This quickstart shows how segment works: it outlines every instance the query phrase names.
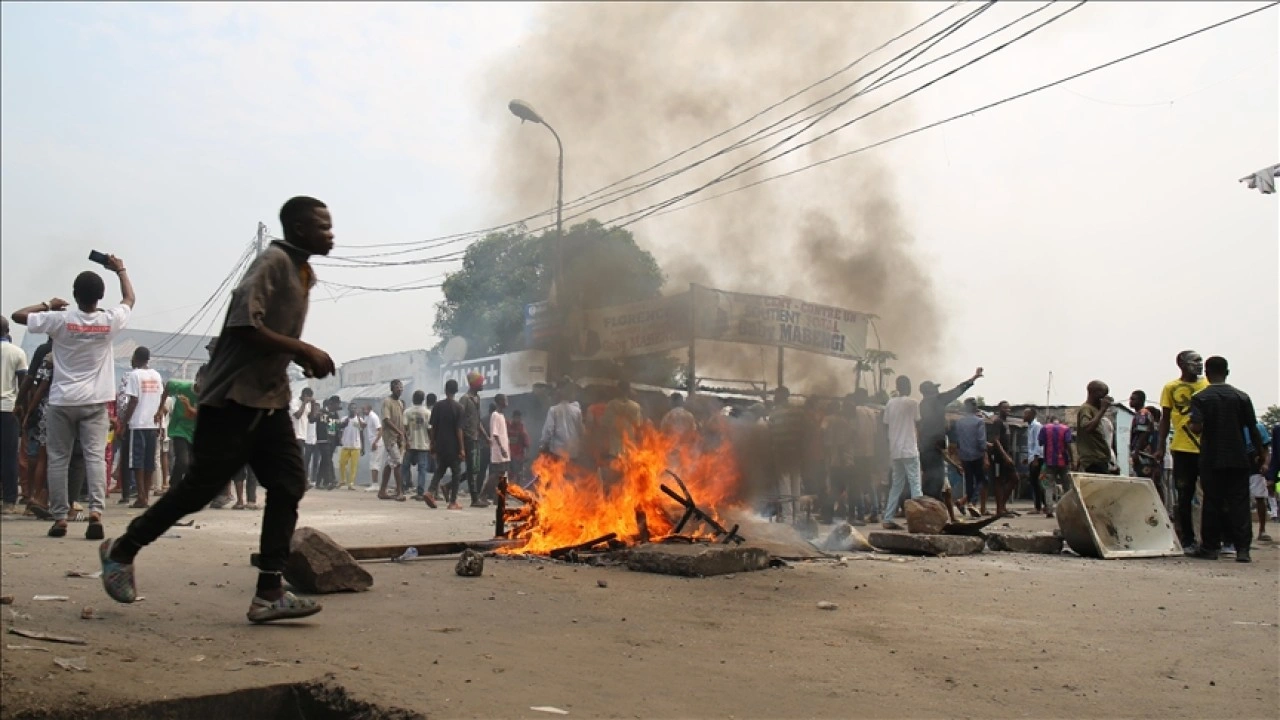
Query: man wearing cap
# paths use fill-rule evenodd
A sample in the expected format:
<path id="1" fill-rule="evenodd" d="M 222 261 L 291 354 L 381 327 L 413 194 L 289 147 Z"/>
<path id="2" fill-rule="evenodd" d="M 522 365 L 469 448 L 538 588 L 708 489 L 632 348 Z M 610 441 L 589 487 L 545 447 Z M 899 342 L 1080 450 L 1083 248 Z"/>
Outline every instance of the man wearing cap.
<path id="1" fill-rule="evenodd" d="M 480 500 L 478 483 L 483 479 L 476 477 L 480 462 L 479 453 L 481 435 L 488 439 L 488 434 L 481 421 L 481 408 L 479 394 L 484 384 L 484 376 L 474 371 L 467 374 L 468 391 L 460 401 L 462 408 L 462 426 L 466 467 L 465 474 L 471 499 L 471 508 L 484 508 L 489 504 Z"/>
<path id="2" fill-rule="evenodd" d="M 925 381 L 919 386 L 922 397 L 919 408 L 920 416 L 919 446 L 923 494 L 946 503 L 949 514 L 953 515 L 951 494 L 948 486 L 944 455 L 946 447 L 947 423 L 945 415 L 947 406 L 956 401 L 973 386 L 976 381 L 983 377 L 983 368 L 979 367 L 971 377 L 948 391 L 939 393 L 939 385 L 932 381 Z"/>

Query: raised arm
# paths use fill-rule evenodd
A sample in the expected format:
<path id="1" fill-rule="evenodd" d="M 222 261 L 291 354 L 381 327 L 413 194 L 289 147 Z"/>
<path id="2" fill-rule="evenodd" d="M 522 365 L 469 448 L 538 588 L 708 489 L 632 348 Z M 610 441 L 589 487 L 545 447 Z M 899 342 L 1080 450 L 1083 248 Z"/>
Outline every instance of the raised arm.
<path id="1" fill-rule="evenodd" d="M 16 323 L 22 325 L 27 325 L 29 316 L 36 313 L 54 311 L 60 311 L 66 309 L 68 305 L 67 301 L 55 297 L 48 301 L 25 307 L 16 311 L 11 315 L 11 319 Z"/>
<path id="2" fill-rule="evenodd" d="M 132 309 L 134 307 L 136 298 L 132 284 L 122 260 L 114 255 L 110 255 L 104 266 L 109 270 L 116 273 L 119 280 L 122 297 L 121 304 L 125 305 Z"/>

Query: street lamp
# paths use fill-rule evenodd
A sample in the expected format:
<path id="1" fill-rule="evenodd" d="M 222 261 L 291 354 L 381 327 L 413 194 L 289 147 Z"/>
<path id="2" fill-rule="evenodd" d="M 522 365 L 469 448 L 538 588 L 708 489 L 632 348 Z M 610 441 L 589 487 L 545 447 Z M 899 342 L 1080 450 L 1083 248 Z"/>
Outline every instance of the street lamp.
<path id="1" fill-rule="evenodd" d="M 562 260 L 563 231 L 562 220 L 564 176 L 564 151 L 562 142 L 557 132 L 527 102 L 517 99 L 509 102 L 509 111 L 523 122 L 527 121 L 543 125 L 550 131 L 557 143 L 559 153 L 558 162 L 558 179 L 556 221 L 556 270 L 553 280 L 551 296 L 551 301 L 555 305 L 557 291 L 562 284 L 563 265 Z"/>

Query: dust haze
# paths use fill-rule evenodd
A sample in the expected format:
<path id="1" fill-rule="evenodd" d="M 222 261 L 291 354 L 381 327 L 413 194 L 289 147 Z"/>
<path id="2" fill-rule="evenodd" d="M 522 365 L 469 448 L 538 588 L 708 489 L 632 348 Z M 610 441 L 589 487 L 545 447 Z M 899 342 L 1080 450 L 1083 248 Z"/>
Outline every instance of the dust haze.
<path id="1" fill-rule="evenodd" d="M 847 64 L 922 19 L 905 6 L 890 4 L 741 4 L 572 3 L 546 6 L 517 48 L 490 68 L 481 97 L 488 107 L 502 107 L 513 97 L 530 102 L 563 137 L 566 155 L 566 202 L 620 179 L 726 129 Z M 933 373 L 943 316 L 907 220 L 901 215 L 892 171 L 872 152 L 630 226 L 639 243 L 654 254 L 667 276 L 667 293 L 679 292 L 693 282 L 731 291 L 784 295 L 875 314 L 881 346 L 899 355 L 893 368 L 920 381 Z M 511 120 L 493 153 L 493 184 L 506 212 L 523 216 L 551 207 L 555 200 L 556 143 L 544 129 Z M 704 191 L 693 201 L 877 140 L 903 128 L 912 120 L 908 103 L 901 103 L 786 158 Z M 775 381 L 775 355 L 771 348 L 699 342 L 699 376 Z M 700 185 L 774 143 L 780 136 L 741 149 L 624 201 L 591 212 L 591 216 L 606 221 Z M 796 391 L 826 394 L 853 390 L 850 364 L 798 351 L 786 352 L 786 383 Z M 850 81 L 907 47 L 897 44 L 747 126 L 659 169 L 665 171 L 705 156 Z M 871 109 L 907 90 L 907 81 L 867 94 L 797 141 Z M 566 225 L 586 218 L 569 219 L 580 210 L 566 207 Z M 876 348 L 876 333 L 872 332 L 867 347 Z"/>

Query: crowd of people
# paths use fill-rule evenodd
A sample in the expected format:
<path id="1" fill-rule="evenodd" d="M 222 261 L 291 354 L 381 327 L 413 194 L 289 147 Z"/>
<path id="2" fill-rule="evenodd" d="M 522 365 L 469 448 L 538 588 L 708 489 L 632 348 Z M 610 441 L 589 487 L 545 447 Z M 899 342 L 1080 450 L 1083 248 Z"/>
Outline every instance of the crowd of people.
<path id="1" fill-rule="evenodd" d="M 990 498 L 996 514 L 1006 514 L 1024 481 L 1036 510 L 1052 517 L 1057 498 L 1072 487 L 1073 473 L 1115 473 L 1118 468 L 1110 389 L 1100 380 L 1088 384 L 1085 402 L 1068 417 L 1049 416 L 1042 424 L 1036 407 L 1025 407 L 1018 425 L 1006 401 L 989 414 L 964 395 L 983 375 L 983 370 L 946 392 L 935 382 L 920 383 L 918 400 L 908 377 L 898 376 L 894 395 L 878 404 L 861 388 L 841 400 L 811 396 L 796 404 L 785 386 L 776 389 L 771 402 L 726 407 L 709 396 L 672 394 L 662 413 L 646 412 L 626 381 L 585 392 L 566 377 L 557 386 L 535 447 L 520 410 L 511 410 L 504 394 L 482 401 L 483 376 L 471 373 L 464 394 L 455 379 L 445 383 L 442 397 L 416 389 L 407 404 L 398 379 L 378 406 L 317 399 L 309 387 L 292 399 L 287 369 L 294 362 L 312 379 L 334 374 L 334 362 L 324 351 L 300 340 L 315 276 L 308 259 L 333 248 L 332 219 L 326 206 L 315 198 L 295 197 L 280 209 L 284 238 L 263 250 L 234 291 L 221 329 L 194 381 L 163 377 L 151 367 L 148 348 L 134 350 L 130 370 L 115 387 L 113 340 L 129 321 L 136 296 L 123 260 L 105 255 L 103 267 L 117 276 L 122 300 L 105 308 L 106 284 L 96 272 L 83 272 L 72 283 L 73 304 L 56 297 L 12 312 L 13 321 L 49 338 L 30 358 L 10 340 L 8 319 L 0 318 L 0 424 L 4 514 L 25 513 L 51 521 L 49 537 L 66 537 L 71 519 L 86 519 L 85 537 L 98 542 L 104 589 L 123 604 L 137 599 L 135 560 L 143 549 L 185 516 L 209 506 L 257 509 L 257 487 L 266 489 L 256 587 L 247 617 L 254 622 L 306 617 L 320 611 L 319 603 L 285 591 L 282 576 L 302 497 L 308 489 L 355 489 L 360 458 L 369 456 L 370 484 L 383 500 L 416 500 L 457 511 L 464 482 L 472 508 L 488 507 L 503 481 L 530 486 L 533 454 L 547 452 L 593 470 L 606 490 L 619 481 L 618 458 L 647 423 L 680 442 L 713 449 L 730 440 L 744 476 L 741 500 L 755 500 L 766 515 L 795 522 L 808 500 L 820 521 L 881 522 L 892 528 L 906 498 L 930 496 L 944 503 L 949 514 L 987 515 Z M 1280 428 L 1263 428 L 1247 395 L 1228 384 L 1228 361 L 1187 351 L 1178 355 L 1179 376 L 1164 386 L 1159 406 L 1148 406 L 1141 390 L 1130 396 L 1129 465 L 1133 474 L 1151 478 L 1172 510 L 1187 555 L 1211 560 L 1233 551 L 1237 561 L 1250 561 L 1252 498 L 1264 541 L 1267 517 L 1274 520 L 1278 462 L 1271 445 Z M 107 539 L 103 522 L 110 491 L 141 512 L 116 539 Z M 1202 507 L 1197 531 L 1194 506 Z"/>

